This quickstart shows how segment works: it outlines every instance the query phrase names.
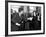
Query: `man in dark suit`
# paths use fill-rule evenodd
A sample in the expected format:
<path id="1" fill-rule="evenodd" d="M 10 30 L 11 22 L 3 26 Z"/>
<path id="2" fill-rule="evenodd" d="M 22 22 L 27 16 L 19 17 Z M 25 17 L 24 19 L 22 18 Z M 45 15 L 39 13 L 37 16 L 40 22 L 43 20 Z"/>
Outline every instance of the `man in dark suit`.
<path id="1" fill-rule="evenodd" d="M 15 14 L 14 12 L 11 16 L 12 17 L 11 20 L 11 31 L 15 31 L 19 30 L 19 26 L 16 25 L 16 23 L 19 23 L 21 19 L 21 17 L 20 19 L 18 12 L 17 14 L 15 10 Z"/>

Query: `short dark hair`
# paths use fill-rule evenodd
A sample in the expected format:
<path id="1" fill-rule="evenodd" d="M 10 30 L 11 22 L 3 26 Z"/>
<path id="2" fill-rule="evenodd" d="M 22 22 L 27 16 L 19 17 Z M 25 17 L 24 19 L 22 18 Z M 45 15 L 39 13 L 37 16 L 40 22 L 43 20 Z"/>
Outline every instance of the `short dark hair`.
<path id="1" fill-rule="evenodd" d="M 18 11 L 21 12 L 23 10 L 23 6 L 21 6 Z"/>

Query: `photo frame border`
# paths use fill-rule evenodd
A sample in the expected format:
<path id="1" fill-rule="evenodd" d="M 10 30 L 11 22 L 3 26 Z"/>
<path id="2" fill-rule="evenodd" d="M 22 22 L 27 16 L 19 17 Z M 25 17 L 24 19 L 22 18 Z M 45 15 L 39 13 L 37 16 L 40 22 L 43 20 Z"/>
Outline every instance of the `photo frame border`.
<path id="1" fill-rule="evenodd" d="M 41 34 L 45 34 L 45 3 L 41 2 L 29 2 L 25 1 L 27 2 L 23 1 L 5 1 L 5 36 L 17 36 L 28 35 L 36 35 Z M 12 35 L 8 35 L 8 2 L 11 2 L 22 3 L 34 4 L 43 4 L 43 25 L 44 23 L 43 28 L 43 33 L 34 33 L 30 34 L 32 33 L 26 34 L 20 34 Z"/>

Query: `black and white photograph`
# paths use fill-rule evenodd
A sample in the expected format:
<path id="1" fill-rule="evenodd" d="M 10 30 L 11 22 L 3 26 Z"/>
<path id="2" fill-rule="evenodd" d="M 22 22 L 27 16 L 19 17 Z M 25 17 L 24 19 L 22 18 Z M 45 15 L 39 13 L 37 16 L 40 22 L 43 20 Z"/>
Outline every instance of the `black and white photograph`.
<path id="1" fill-rule="evenodd" d="M 19 31 L 32 30 L 41 30 L 41 7 L 37 6 L 18 6 L 14 5 L 16 6 L 12 5 L 11 6 L 11 31 Z"/>
<path id="2" fill-rule="evenodd" d="M 23 34 L 34 34 L 37 33 L 35 34 L 39 33 L 37 34 L 42 33 L 44 32 L 44 5 L 42 4 L 38 4 L 34 3 L 36 4 L 32 3 L 22 3 L 12 2 L 8 2 L 8 35 L 12 35 Z"/>

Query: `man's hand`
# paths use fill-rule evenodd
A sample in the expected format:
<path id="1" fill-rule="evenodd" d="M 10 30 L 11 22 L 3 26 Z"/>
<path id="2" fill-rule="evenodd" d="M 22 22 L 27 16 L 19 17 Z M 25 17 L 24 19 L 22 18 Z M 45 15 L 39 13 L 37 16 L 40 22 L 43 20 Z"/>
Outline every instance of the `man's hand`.
<path id="1" fill-rule="evenodd" d="M 20 26 L 20 24 L 18 23 L 15 24 L 18 26 Z"/>

